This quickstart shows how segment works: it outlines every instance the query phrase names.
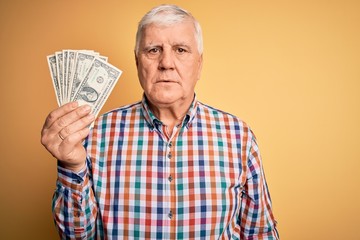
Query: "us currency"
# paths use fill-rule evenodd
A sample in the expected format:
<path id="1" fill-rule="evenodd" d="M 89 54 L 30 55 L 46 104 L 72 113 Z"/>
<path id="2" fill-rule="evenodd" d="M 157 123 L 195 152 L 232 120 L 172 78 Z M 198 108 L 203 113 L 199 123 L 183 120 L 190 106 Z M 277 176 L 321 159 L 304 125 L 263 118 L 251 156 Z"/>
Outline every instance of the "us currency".
<path id="1" fill-rule="evenodd" d="M 123 72 L 114 66 L 98 57 L 96 57 L 93 61 L 90 68 L 85 77 L 74 96 L 73 101 L 78 101 L 79 105 L 89 104 L 93 110 L 91 111 L 96 117 L 108 98 L 111 92 Z"/>
<path id="2" fill-rule="evenodd" d="M 68 55 L 67 57 L 66 70 L 66 74 L 65 78 L 67 83 L 67 88 L 66 92 L 67 92 L 66 98 L 66 102 L 67 102 L 71 101 L 70 94 L 71 96 L 71 91 L 73 83 L 73 74 L 75 62 L 75 59 L 77 51 L 71 50 L 67 50 Z"/>
<path id="3" fill-rule="evenodd" d="M 100 56 L 98 57 L 106 62 L 108 61 L 108 57 L 104 56 Z"/>
<path id="4" fill-rule="evenodd" d="M 47 56 L 47 58 L 49 69 L 53 84 L 55 92 L 58 105 L 60 106 L 62 105 L 60 91 L 61 91 L 59 85 L 57 75 L 56 57 L 54 54 L 52 55 Z"/>
<path id="5" fill-rule="evenodd" d="M 63 73 L 63 53 L 61 52 L 55 52 L 56 62 L 57 74 L 58 84 L 59 82 L 60 96 L 61 102 L 63 103 L 64 90 Z"/>
<path id="6" fill-rule="evenodd" d="M 61 50 L 63 51 L 58 51 L 51 55 L 47 56 L 47 60 L 58 104 L 60 106 L 70 101 L 78 101 L 80 105 L 87 104 L 91 106 L 93 115 L 97 115 L 105 103 L 115 85 L 123 72 L 107 62 L 108 58 L 97 53 L 91 50 Z"/>
<path id="7" fill-rule="evenodd" d="M 62 98 L 63 103 L 66 103 L 67 101 L 68 83 L 67 79 L 68 61 L 68 50 L 62 50 L 63 62 L 62 70 L 63 86 L 63 100 Z"/>
<path id="8" fill-rule="evenodd" d="M 72 83 L 70 91 L 70 101 L 73 101 L 74 99 L 75 94 L 79 89 L 81 83 L 84 79 L 87 73 L 91 66 L 93 61 L 97 55 L 95 55 L 95 53 L 84 51 L 79 51 L 77 53 L 73 71 L 74 71 L 72 79 Z"/>

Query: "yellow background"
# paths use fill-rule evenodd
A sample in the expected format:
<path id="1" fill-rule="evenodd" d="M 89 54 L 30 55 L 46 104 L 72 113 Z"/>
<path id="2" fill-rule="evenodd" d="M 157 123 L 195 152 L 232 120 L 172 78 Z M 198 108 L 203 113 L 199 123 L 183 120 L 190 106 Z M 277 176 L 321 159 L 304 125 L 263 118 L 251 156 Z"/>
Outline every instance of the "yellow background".
<path id="1" fill-rule="evenodd" d="M 202 25 L 205 39 L 204 65 L 202 77 L 196 88 L 199 100 L 234 114 L 249 123 L 257 136 L 263 157 L 264 166 L 282 239 L 300 240 L 307 239 L 360 239 L 360 143 L 360 1 L 341 0 L 287 1 L 247 1 L 243 0 L 205 1 L 170 1 L 191 11 Z M 102 112 L 139 100 L 142 92 L 137 80 L 133 51 L 136 27 L 139 20 L 145 12 L 162 1 L 135 0 L 129 1 L 67 1 L 41 0 L 35 1 L 1 0 L 0 5 L 0 112 L 0 167 L 0 233 L 2 239 L 57 239 L 51 214 L 51 200 L 56 178 L 56 162 L 45 150 L 40 143 L 40 131 L 47 113 L 56 107 L 55 96 L 45 56 L 62 49 L 93 49 L 110 58 L 109 62 L 123 70 L 123 74 Z"/>

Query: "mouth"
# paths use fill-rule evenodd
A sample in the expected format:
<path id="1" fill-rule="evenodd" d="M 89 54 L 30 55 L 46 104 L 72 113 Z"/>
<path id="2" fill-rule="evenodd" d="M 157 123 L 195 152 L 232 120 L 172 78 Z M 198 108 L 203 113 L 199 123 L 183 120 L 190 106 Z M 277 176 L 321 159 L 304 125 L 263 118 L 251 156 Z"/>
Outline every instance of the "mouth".
<path id="1" fill-rule="evenodd" d="M 177 83 L 177 81 L 164 79 L 163 79 L 156 81 L 156 83 Z"/>

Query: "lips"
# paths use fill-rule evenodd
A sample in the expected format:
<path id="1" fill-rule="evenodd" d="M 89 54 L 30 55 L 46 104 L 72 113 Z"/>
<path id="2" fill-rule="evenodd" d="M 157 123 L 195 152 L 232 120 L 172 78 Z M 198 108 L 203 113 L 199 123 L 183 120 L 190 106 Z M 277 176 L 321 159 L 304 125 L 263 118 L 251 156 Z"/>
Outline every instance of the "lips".
<path id="1" fill-rule="evenodd" d="M 156 83 L 177 83 L 177 81 L 171 80 L 160 80 L 156 81 Z"/>

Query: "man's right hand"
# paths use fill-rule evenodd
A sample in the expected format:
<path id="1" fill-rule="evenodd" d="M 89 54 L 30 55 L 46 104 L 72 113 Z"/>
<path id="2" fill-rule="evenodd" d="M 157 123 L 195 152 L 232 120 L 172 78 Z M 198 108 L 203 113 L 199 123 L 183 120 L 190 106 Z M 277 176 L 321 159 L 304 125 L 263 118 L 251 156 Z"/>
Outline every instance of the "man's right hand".
<path id="1" fill-rule="evenodd" d="M 47 117 L 41 132 L 41 142 L 48 151 L 57 159 L 58 159 L 61 166 L 70 170 L 77 172 L 81 170 L 84 167 L 86 158 L 86 151 L 82 144 L 82 142 L 89 133 L 89 126 L 94 120 L 94 116 L 90 114 L 91 108 L 87 104 L 79 107 L 77 102 L 70 102 L 51 112 Z"/>

